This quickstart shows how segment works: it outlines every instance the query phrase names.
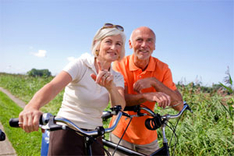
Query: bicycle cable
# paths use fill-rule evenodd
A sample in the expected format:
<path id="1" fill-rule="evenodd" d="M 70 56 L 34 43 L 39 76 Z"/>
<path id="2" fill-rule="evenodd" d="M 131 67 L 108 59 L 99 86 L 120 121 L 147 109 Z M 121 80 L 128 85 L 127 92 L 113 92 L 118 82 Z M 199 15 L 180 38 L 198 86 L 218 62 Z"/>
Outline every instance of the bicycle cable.
<path id="1" fill-rule="evenodd" d="M 173 147 L 174 146 L 174 150 L 172 156 L 176 154 L 175 153 L 176 146 L 178 143 L 178 137 L 176 133 L 176 128 L 178 124 L 181 117 L 182 116 L 180 116 L 177 121 L 175 126 L 173 127 L 172 127 L 167 124 L 166 124 L 172 132 L 172 135 L 169 142 L 169 147 Z M 173 136 L 174 135 L 176 140 L 175 144 L 173 146 L 171 145 Z M 171 124 L 170 125 L 174 126 L 173 125 L 170 121 L 169 121 L 167 122 Z"/>
<path id="2" fill-rule="evenodd" d="M 109 156 L 111 156 L 111 155 L 108 150 L 105 149 L 103 145 L 102 148 L 103 148 L 105 153 Z"/>
<path id="3" fill-rule="evenodd" d="M 118 143 L 117 142 L 117 146 L 116 146 L 114 151 L 112 155 L 113 156 L 114 156 L 115 153 L 123 137 L 126 132 L 126 131 L 128 128 L 132 119 L 132 117 L 131 117 L 127 126 L 123 133 L 123 134 L 120 139 Z"/>
<path id="4" fill-rule="evenodd" d="M 93 137 L 86 135 L 83 137 L 88 137 L 92 142 L 96 142 L 98 146 L 99 145 L 104 151 L 104 153 L 108 154 L 107 155 L 107 156 L 111 156 L 111 155 L 104 147 L 101 143 L 97 141 L 98 140 Z M 78 132 L 77 130 L 73 129 L 77 134 L 79 134 L 79 130 Z M 69 126 L 69 128 L 70 128 L 70 127 Z"/>
<path id="5" fill-rule="evenodd" d="M 178 117 L 180 118 L 178 118 L 176 123 L 174 127 L 173 127 L 169 126 L 171 125 L 173 126 L 173 125 L 168 119 L 168 123 L 170 123 L 170 125 L 169 125 L 166 122 L 166 127 L 167 125 L 172 132 L 172 135 L 169 142 L 169 147 L 173 147 L 174 146 L 174 148 L 172 156 L 176 155 L 175 154 L 176 146 L 178 143 L 178 137 L 176 133 L 176 129 L 179 122 L 181 118 L 181 116 Z M 145 124 L 145 125 L 148 129 L 155 130 L 160 127 L 157 127 L 160 125 L 161 126 L 162 123 L 160 122 L 163 122 L 158 119 L 162 117 L 158 114 L 155 115 L 157 116 L 147 120 Z M 175 143 L 173 146 L 171 145 L 173 136 L 174 135 L 176 140 Z M 148 108 L 148 107 L 142 104 L 141 105 L 143 106 L 147 108 Z"/>

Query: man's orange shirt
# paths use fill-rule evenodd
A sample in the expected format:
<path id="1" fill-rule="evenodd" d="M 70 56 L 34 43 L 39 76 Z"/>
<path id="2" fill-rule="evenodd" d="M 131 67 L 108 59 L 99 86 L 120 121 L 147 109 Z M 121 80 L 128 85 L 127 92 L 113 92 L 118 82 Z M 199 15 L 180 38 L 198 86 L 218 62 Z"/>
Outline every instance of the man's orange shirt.
<path id="1" fill-rule="evenodd" d="M 150 61 L 148 66 L 145 71 L 143 71 L 139 68 L 134 65 L 133 59 L 133 55 L 129 55 L 131 56 L 127 56 L 120 62 L 114 62 L 113 67 L 113 69 L 119 72 L 123 75 L 125 83 L 125 87 L 129 88 L 128 89 L 128 94 L 139 94 L 133 90 L 133 85 L 137 80 L 150 77 L 154 77 L 161 82 L 166 86 L 173 90 L 177 89 L 175 84 L 173 83 L 171 71 L 168 66 L 168 65 L 153 57 L 150 57 Z M 131 143 L 141 145 L 148 144 L 152 142 L 157 139 L 157 134 L 156 130 L 152 131 L 153 130 L 148 130 L 145 126 L 145 120 L 150 117 L 145 116 L 143 117 L 136 117 L 132 118 L 132 120 L 128 128 L 123 137 L 123 139 Z M 128 124 L 130 119 L 125 117 L 122 117 L 117 127 L 113 132 L 114 134 L 120 138 L 121 138 Z M 155 103 L 156 102 L 148 102 L 148 101 L 144 103 L 141 103 L 154 111 Z M 142 93 L 149 92 L 158 92 L 152 87 L 145 89 L 142 90 Z M 132 110 L 127 112 L 132 115 L 135 114 Z M 110 123 L 111 126 L 114 119 L 114 117 Z"/>

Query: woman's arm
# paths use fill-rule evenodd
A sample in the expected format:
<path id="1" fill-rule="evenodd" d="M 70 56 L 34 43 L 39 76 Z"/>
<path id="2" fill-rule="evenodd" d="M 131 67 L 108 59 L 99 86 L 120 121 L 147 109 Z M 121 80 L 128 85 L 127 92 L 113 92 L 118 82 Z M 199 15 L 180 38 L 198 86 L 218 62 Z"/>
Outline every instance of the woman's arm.
<path id="1" fill-rule="evenodd" d="M 37 92 L 36 93 L 30 101 L 25 107 L 23 111 L 20 113 L 19 118 L 19 122 L 22 123 L 21 127 L 27 132 L 37 131 L 39 127 L 39 119 L 42 113 L 40 112 L 40 108 L 51 101 L 51 100 L 55 98 L 58 93 L 69 83 L 73 80 L 72 79 L 70 75 L 67 72 L 63 71 L 58 75 L 50 82 L 43 87 Z"/>
<path id="2" fill-rule="evenodd" d="M 109 92 L 111 103 L 112 107 L 116 105 L 121 105 L 123 111 L 126 105 L 126 103 L 124 97 L 124 89 L 121 87 L 113 87 L 112 89 L 108 90 Z"/>
<path id="3" fill-rule="evenodd" d="M 112 107 L 116 105 L 121 105 L 122 107 L 122 111 L 125 107 L 126 103 L 124 97 L 124 89 L 121 87 L 116 87 L 115 83 L 113 81 L 114 77 L 111 73 L 106 70 L 101 70 L 103 71 L 99 71 L 98 75 L 92 74 L 91 75 L 91 76 L 95 82 L 104 87 L 108 90 Z"/>

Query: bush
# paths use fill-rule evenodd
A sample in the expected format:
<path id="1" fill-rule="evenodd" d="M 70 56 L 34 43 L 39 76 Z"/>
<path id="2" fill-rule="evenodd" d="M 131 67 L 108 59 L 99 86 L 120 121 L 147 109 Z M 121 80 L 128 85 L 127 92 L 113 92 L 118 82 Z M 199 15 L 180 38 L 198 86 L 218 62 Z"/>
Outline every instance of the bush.
<path id="1" fill-rule="evenodd" d="M 39 70 L 34 68 L 32 69 L 26 73 L 30 76 L 37 77 L 47 77 L 51 76 L 51 72 L 47 69 L 45 69 Z"/>

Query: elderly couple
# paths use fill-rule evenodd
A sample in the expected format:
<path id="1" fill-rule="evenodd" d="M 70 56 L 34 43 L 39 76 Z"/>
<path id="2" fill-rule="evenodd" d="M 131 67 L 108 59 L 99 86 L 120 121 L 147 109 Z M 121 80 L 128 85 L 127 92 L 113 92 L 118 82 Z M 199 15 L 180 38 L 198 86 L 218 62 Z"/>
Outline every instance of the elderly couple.
<path id="1" fill-rule="evenodd" d="M 98 126 L 102 126 L 102 121 L 101 117 L 102 113 L 110 101 L 111 106 L 120 105 L 123 107 L 143 104 L 153 110 L 156 104 L 160 107 L 164 108 L 169 106 L 179 111 L 183 108 L 182 97 L 172 79 L 172 73 L 167 65 L 151 55 L 155 49 L 156 37 L 154 31 L 147 27 L 140 27 L 134 30 L 131 35 L 129 41 L 129 47 L 133 50 L 133 54 L 129 56 L 125 56 L 125 43 L 126 39 L 123 26 L 106 23 L 103 27 L 98 30 L 93 39 L 92 46 L 92 52 L 93 56 L 84 55 L 68 65 L 50 82 L 40 89 L 26 106 L 19 116 L 20 127 L 26 132 L 38 131 L 39 127 L 39 120 L 41 113 L 40 108 L 48 103 L 62 90 L 65 88 L 62 104 L 57 116 L 66 118 L 75 123 L 78 127 L 91 130 Z M 144 125 L 146 117 L 140 117 L 132 120 L 120 144 L 127 147 L 146 154 L 150 154 L 158 148 L 157 135 L 156 131 L 149 131 Z M 50 133 L 50 142 L 48 155 L 85 155 L 84 144 L 84 140 L 83 136 L 77 135 L 74 131 L 68 130 L 55 131 Z M 118 142 L 126 128 L 128 121 L 122 118 L 116 129 L 110 135 L 110 139 L 115 142 Z M 97 138 L 98 142 L 94 142 L 92 146 L 92 151 L 94 155 L 104 155 L 104 151 L 100 150 L 101 138 Z M 120 154 L 116 151 L 116 155 Z"/>

